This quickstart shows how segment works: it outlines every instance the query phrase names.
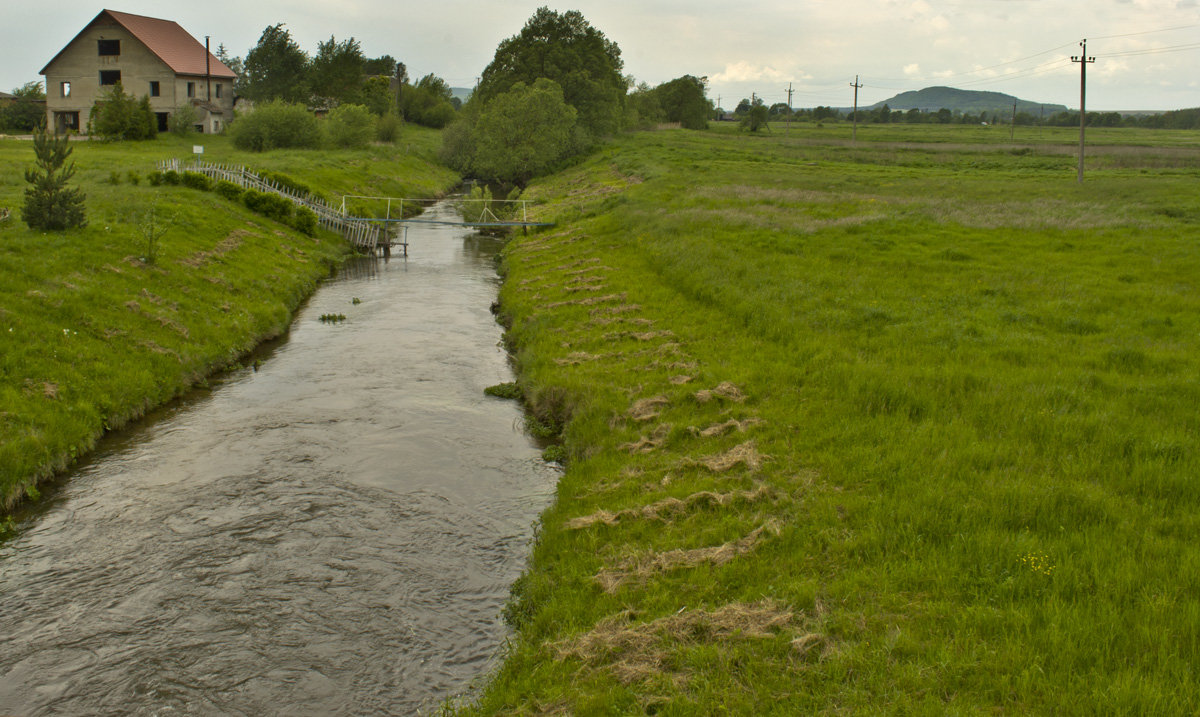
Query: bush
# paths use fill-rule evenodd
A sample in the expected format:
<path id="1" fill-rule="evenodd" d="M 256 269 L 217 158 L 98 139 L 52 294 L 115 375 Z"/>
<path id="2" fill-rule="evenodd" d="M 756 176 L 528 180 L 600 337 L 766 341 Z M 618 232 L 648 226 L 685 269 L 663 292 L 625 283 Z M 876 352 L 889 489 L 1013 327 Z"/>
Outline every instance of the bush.
<path id="1" fill-rule="evenodd" d="M 152 139 L 157 136 L 157 121 L 150 105 L 148 95 L 139 102 L 131 95 L 125 94 L 122 84 L 118 82 L 98 97 L 91 111 L 90 120 L 94 133 L 107 140 L 129 140 Z"/>
<path id="2" fill-rule="evenodd" d="M 181 176 L 176 170 L 168 170 L 162 174 L 162 181 L 169 185 L 178 185 L 181 181 Z"/>
<path id="3" fill-rule="evenodd" d="M 181 176 L 182 184 L 190 188 L 205 191 L 211 191 L 213 187 L 213 180 L 203 174 L 196 172 L 183 172 Z"/>
<path id="4" fill-rule="evenodd" d="M 177 136 L 187 136 L 195 133 L 195 125 L 199 122 L 198 117 L 194 108 L 190 103 L 185 103 L 175 109 L 168 119 L 168 128 L 171 133 Z"/>
<path id="5" fill-rule="evenodd" d="M 247 190 L 242 196 L 243 203 L 254 212 L 283 223 L 289 223 L 293 210 L 293 205 L 291 201 L 279 195 L 251 190 Z"/>
<path id="6" fill-rule="evenodd" d="M 240 201 L 245 191 L 243 188 L 236 184 L 227 180 L 217 180 L 214 186 L 215 192 L 226 200 L 235 201 Z"/>
<path id="7" fill-rule="evenodd" d="M 229 132 L 237 148 L 250 151 L 265 151 L 278 148 L 316 148 L 320 146 L 321 130 L 317 120 L 304 106 L 277 100 L 259 106 L 251 112 L 237 117 L 229 127 Z"/>
<path id="8" fill-rule="evenodd" d="M 315 235 L 319 225 L 317 214 L 307 207 L 300 206 L 296 206 L 294 215 L 292 219 L 292 226 L 303 233 L 309 236 Z"/>
<path id="9" fill-rule="evenodd" d="M 326 121 L 326 133 L 331 145 L 341 148 L 365 148 L 375 136 L 375 118 L 365 106 L 353 104 L 343 104 L 332 110 Z"/>
<path id="10" fill-rule="evenodd" d="M 378 141 L 388 143 L 393 143 L 399 138 L 401 123 L 399 117 L 392 114 L 385 114 L 379 118 L 376 127 L 376 137 Z"/>
<path id="11" fill-rule="evenodd" d="M 163 172 L 156 171 L 148 174 L 147 178 L 151 186 L 159 187 L 165 182 L 165 176 Z"/>

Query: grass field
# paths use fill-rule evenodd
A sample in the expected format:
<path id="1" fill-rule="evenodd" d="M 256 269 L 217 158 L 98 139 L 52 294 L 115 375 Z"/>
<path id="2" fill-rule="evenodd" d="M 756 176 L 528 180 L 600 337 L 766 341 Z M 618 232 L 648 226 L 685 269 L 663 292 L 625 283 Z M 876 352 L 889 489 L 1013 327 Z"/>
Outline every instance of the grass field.
<path id="1" fill-rule="evenodd" d="M 73 184 L 86 192 L 88 227 L 77 232 L 43 233 L 29 230 L 19 218 L 25 184 L 22 171 L 33 164 L 32 142 L 0 139 L 0 208 L 11 208 L 13 217 L 0 224 L 0 513 L 24 496 L 37 496 L 37 483 L 91 448 L 105 429 L 119 426 L 177 395 L 212 372 L 234 363 L 262 340 L 285 331 L 293 311 L 347 249 L 342 239 L 324 232 L 312 239 L 211 194 L 181 187 L 151 187 L 146 177 L 161 159 L 191 156 L 193 145 L 203 144 L 206 159 L 286 173 L 336 201 L 343 194 L 434 196 L 457 184 L 457 176 L 432 161 L 441 134 L 409 127 L 397 147 L 375 147 L 360 151 L 282 151 L 258 155 L 236 152 L 225 137 L 174 138 L 168 135 L 143 143 L 72 143 L 78 171 Z M 168 226 L 155 261 L 150 263 L 143 228 L 151 211 Z"/>
<path id="2" fill-rule="evenodd" d="M 858 144 L 849 144 L 849 127 L 807 125 L 756 137 L 721 127 L 702 133 L 671 131 L 623 136 L 581 164 L 530 189 L 556 230 L 514 240 L 506 250 L 501 312 L 526 396 L 541 423 L 562 426 L 569 464 L 508 610 L 516 635 L 506 660 L 465 714 L 703 714 L 912 713 L 1193 714 L 1200 709 L 1200 313 L 1200 134 L 1094 130 L 1086 183 L 1076 184 L 1071 131 L 1043 130 L 1010 144 L 1007 128 L 860 127 Z"/>

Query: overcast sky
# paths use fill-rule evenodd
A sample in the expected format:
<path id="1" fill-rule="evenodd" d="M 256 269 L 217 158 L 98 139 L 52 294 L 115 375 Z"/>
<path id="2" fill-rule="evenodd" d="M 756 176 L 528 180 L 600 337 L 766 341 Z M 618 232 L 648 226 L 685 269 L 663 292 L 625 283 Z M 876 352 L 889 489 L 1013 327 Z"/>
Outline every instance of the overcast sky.
<path id="1" fill-rule="evenodd" d="M 434 3 L 373 0 L 213 0 L 183 3 L 142 0 L 124 0 L 109 9 L 175 20 L 200 41 L 210 34 L 213 48 L 222 42 L 234 56 L 244 56 L 267 26 L 283 22 L 303 49 L 312 54 L 320 40 L 357 38 L 368 58 L 388 54 L 406 63 L 413 78 L 433 72 L 457 87 L 471 87 L 502 39 L 516 34 L 541 3 L 560 11 L 576 9 L 621 48 L 626 73 L 652 85 L 686 74 L 709 77 L 710 97 L 729 109 L 755 92 L 769 103 L 786 102 L 789 83 L 794 87 L 793 107 L 852 104 L 851 82 L 859 75 L 861 106 L 884 100 L 902 91 L 937 85 L 1003 92 L 1031 101 L 1079 106 L 1079 65 L 1069 61 L 1084 37 L 1096 62 L 1088 67 L 1088 110 L 1165 110 L 1200 106 L 1200 9 L 1198 0 L 779 0 L 739 3 L 728 0 L 580 0 L 567 4 L 505 0 L 440 0 Z M 0 89 L 7 90 L 41 77 L 37 73 L 103 6 L 80 0 L 22 2 L 6 0 L 0 14 Z"/>

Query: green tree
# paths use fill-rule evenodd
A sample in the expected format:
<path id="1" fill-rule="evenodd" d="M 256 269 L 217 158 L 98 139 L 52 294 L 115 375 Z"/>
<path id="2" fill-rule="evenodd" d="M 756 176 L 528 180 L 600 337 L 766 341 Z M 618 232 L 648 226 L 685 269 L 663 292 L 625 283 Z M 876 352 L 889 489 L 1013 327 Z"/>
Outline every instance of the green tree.
<path id="1" fill-rule="evenodd" d="M 389 77 L 375 75 L 367 77 L 363 84 L 362 93 L 362 103 L 374 114 L 380 116 L 391 113 L 393 98 Z"/>
<path id="2" fill-rule="evenodd" d="M 740 122 L 741 128 L 746 129 L 752 132 L 756 132 L 761 129 L 770 130 L 768 121 L 769 117 L 769 113 L 768 109 L 761 98 L 755 98 L 743 115 Z"/>
<path id="3" fill-rule="evenodd" d="M 361 101 L 362 88 L 365 77 L 364 70 L 365 59 L 361 51 L 360 43 L 352 37 L 339 43 L 332 35 L 328 41 L 318 43 L 318 51 L 309 64 L 309 79 L 311 90 L 316 97 L 332 100 L 334 104 L 344 103 L 357 103 Z"/>
<path id="4" fill-rule="evenodd" d="M 98 98 L 91 111 L 92 133 L 106 140 L 131 140 L 152 139 L 157 136 L 157 121 L 147 95 L 139 102 L 131 95 L 125 93 L 122 84 L 118 82 L 113 85 Z"/>
<path id="5" fill-rule="evenodd" d="M 282 23 L 265 28 L 256 46 L 248 52 L 245 61 L 244 95 L 249 99 L 262 102 L 280 99 L 290 102 L 307 102 L 310 93 L 307 81 L 308 56 L 292 39 Z"/>
<path id="6" fill-rule="evenodd" d="M 667 122 L 678 122 L 686 129 L 707 129 L 708 119 L 713 111 L 713 104 L 706 97 L 707 79 L 686 75 L 660 85 L 655 91 Z"/>
<path id="7" fill-rule="evenodd" d="M 315 117 L 303 105 L 276 100 L 258 106 L 252 111 L 240 116 L 228 127 L 235 146 L 242 150 L 263 151 L 279 148 L 318 148 L 321 141 L 321 129 Z"/>
<path id="8" fill-rule="evenodd" d="M 523 185 L 535 176 L 548 172 L 559 162 L 572 154 L 577 111 L 566 103 L 562 89 L 552 80 L 542 78 L 530 85 L 518 82 L 507 92 L 493 98 L 481 111 L 476 126 L 474 171 L 481 178 Z"/>
<path id="9" fill-rule="evenodd" d="M 354 104 L 342 104 L 330 111 L 325 123 L 326 133 L 332 145 L 339 148 L 362 148 L 367 146 L 376 135 L 376 117 L 365 106 Z"/>
<path id="10" fill-rule="evenodd" d="M 234 95 L 239 96 L 244 93 L 245 71 L 244 63 L 241 57 L 231 57 L 223 44 L 220 44 L 214 56 L 233 71 L 237 76 L 234 81 L 233 87 Z"/>
<path id="11" fill-rule="evenodd" d="M 425 126 L 436 128 L 443 128 L 452 121 L 456 114 L 452 101 L 452 93 L 447 83 L 432 73 L 421 78 L 416 85 L 404 88 L 401 112 L 406 120 Z"/>
<path id="12" fill-rule="evenodd" d="M 380 57 L 368 59 L 364 61 L 363 68 L 364 74 L 369 77 L 374 76 L 380 76 L 389 78 L 395 75 L 398 62 L 389 55 L 384 55 Z"/>
<path id="13" fill-rule="evenodd" d="M 34 136 L 35 168 L 25 170 L 25 179 L 31 186 L 26 189 L 22 218 L 30 228 L 56 231 L 86 226 L 84 195 L 79 188 L 68 188 L 67 184 L 75 172 L 74 162 L 66 163 L 72 151 L 68 137 L 52 137 L 43 125 L 39 125 Z"/>
<path id="14" fill-rule="evenodd" d="M 590 25 L 578 10 L 559 13 L 541 6 L 518 34 L 501 42 L 492 61 L 483 72 L 475 97 L 484 104 L 506 92 L 519 82 L 531 87 L 540 77 L 552 80 L 561 87 L 564 101 L 577 111 L 579 125 L 594 136 L 609 135 L 619 129 L 623 117 L 626 83 L 622 73 L 623 64 L 619 47 Z"/>
<path id="15" fill-rule="evenodd" d="M 46 96 L 39 81 L 27 83 L 13 90 L 14 100 L 0 110 L 0 128 L 21 131 L 32 131 L 44 122 L 46 114 L 45 103 Z"/>

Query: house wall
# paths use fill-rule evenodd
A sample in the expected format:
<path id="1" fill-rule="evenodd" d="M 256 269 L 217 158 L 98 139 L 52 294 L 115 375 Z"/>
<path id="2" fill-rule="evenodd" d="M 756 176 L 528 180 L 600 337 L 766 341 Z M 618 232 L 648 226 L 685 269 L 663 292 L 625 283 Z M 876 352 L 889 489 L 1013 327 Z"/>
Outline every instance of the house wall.
<path id="1" fill-rule="evenodd" d="M 212 114 L 199 105 L 208 103 L 205 95 L 206 83 L 203 75 L 198 77 L 176 76 L 169 66 L 120 25 L 101 18 L 81 32 L 46 69 L 47 119 L 48 127 L 63 130 L 62 124 L 55 122 L 59 112 L 78 112 L 81 132 L 86 128 L 89 114 L 98 96 L 109 89 L 100 85 L 100 71 L 118 69 L 125 92 L 138 98 L 151 93 L 151 82 L 159 82 L 159 97 L 149 97 L 153 112 L 173 114 L 176 108 L 188 101 L 196 106 L 195 112 L 206 133 L 213 131 L 213 118 L 223 124 L 232 117 L 233 95 L 232 80 L 213 78 L 213 109 L 223 114 Z M 100 56 L 98 41 L 102 40 L 120 40 L 120 54 L 116 56 Z M 192 99 L 187 96 L 187 82 L 193 82 L 196 96 Z M 62 96 L 63 82 L 70 82 L 70 97 Z M 215 98 L 217 84 L 222 84 L 221 98 Z"/>

